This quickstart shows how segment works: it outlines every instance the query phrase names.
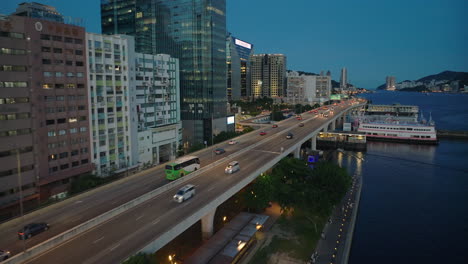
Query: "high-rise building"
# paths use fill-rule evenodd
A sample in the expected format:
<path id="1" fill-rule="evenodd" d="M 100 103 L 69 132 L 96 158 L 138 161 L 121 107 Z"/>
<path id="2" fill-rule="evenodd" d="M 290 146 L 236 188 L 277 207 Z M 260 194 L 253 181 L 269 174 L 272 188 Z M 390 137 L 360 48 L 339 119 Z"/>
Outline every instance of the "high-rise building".
<path id="1" fill-rule="evenodd" d="M 175 154 L 181 137 L 181 130 L 179 104 L 179 87 L 178 60 L 164 54 L 157 55 L 136 53 L 134 37 L 125 35 L 104 35 L 87 33 L 87 41 L 89 53 L 88 65 L 91 113 L 92 118 L 91 127 L 93 139 L 92 150 L 96 174 L 106 176 L 124 171 L 139 166 L 152 165 L 175 158 Z"/>
<path id="2" fill-rule="evenodd" d="M 331 92 L 331 76 L 300 74 L 295 71 L 291 71 L 287 73 L 287 92 L 286 101 L 291 104 L 310 104 L 321 103 L 329 100 Z"/>
<path id="3" fill-rule="evenodd" d="M 234 37 L 229 34 L 226 42 L 227 46 L 226 50 L 227 60 L 227 95 L 229 100 L 238 100 L 242 97 L 243 98 L 247 98 L 250 94 L 250 81 L 249 83 L 250 75 L 250 57 L 253 53 L 253 45 L 241 40 Z"/>
<path id="4" fill-rule="evenodd" d="M 386 79 L 386 90 L 388 90 L 392 91 L 396 90 L 396 88 L 395 77 L 393 76 L 387 76 Z"/>
<path id="5" fill-rule="evenodd" d="M 152 165 L 171 160 L 175 158 L 177 149 L 182 138 L 182 131 L 180 119 L 180 106 L 179 61 L 167 54 L 160 54 L 154 55 L 148 54 L 136 53 L 135 57 L 136 107 L 138 118 L 138 162 L 143 165 Z"/>
<path id="6" fill-rule="evenodd" d="M 12 15 L 20 16 L 24 16 L 32 18 L 41 19 L 58 22 L 63 23 L 64 19 L 63 15 L 58 12 L 54 7 L 42 4 L 35 2 L 24 2 L 19 4 L 17 9 Z"/>
<path id="7" fill-rule="evenodd" d="M 19 199 L 19 190 L 22 189 L 24 203 L 34 200 L 45 200 L 51 197 L 61 197 L 66 195 L 71 179 L 78 176 L 92 171 L 90 148 L 87 81 L 85 34 L 84 28 L 48 20 L 12 15 L 0 20 L 0 95 L 0 207 L 17 206 Z M 21 170 L 21 188 L 18 183 L 18 171 Z M 18 152 L 19 158 L 15 157 Z"/>
<path id="8" fill-rule="evenodd" d="M 282 97 L 286 95 L 286 56 L 282 54 L 255 54 L 250 57 L 251 73 L 251 92 L 253 97 Z"/>
<path id="9" fill-rule="evenodd" d="M 345 89 L 347 88 L 348 83 L 347 70 L 346 68 L 342 68 L 341 72 L 340 81 L 340 88 Z"/>
<path id="10" fill-rule="evenodd" d="M 180 71 L 181 115 L 183 123 L 183 132 L 184 142 L 196 143 L 211 140 L 214 123 L 217 128 L 225 127 L 221 130 L 226 130 L 226 16 L 226 5 L 225 0 L 185 0 L 163 1 L 135 0 L 101 0 L 101 18 L 103 34 L 127 34 L 135 36 L 136 46 L 136 51 L 147 54 L 167 54 L 179 59 Z"/>
<path id="11" fill-rule="evenodd" d="M 134 104 L 135 96 L 132 92 L 135 86 L 135 82 L 133 74 L 135 54 L 133 37 L 123 35 L 109 36 L 91 33 L 87 33 L 88 65 L 89 102 L 90 106 L 93 163 L 95 164 L 95 173 L 100 176 L 108 176 L 117 171 L 136 165 L 138 161 L 137 134 L 138 123 L 136 110 Z"/>

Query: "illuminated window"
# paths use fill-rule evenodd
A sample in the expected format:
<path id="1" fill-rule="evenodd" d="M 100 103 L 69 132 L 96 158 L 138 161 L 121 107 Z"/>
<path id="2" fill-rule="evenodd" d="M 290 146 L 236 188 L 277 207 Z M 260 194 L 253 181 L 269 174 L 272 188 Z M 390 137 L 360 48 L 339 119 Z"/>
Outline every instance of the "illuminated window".
<path id="1" fill-rule="evenodd" d="M 51 84 L 46 83 L 42 85 L 42 88 L 47 89 L 52 89 L 54 85 L 52 84 Z"/>
<path id="2" fill-rule="evenodd" d="M 68 122 L 71 123 L 77 122 L 77 118 L 75 117 L 71 117 L 73 118 L 69 118 Z"/>
<path id="3" fill-rule="evenodd" d="M 142 18 L 143 16 L 142 12 L 137 12 L 136 14 L 136 18 Z M 131 13 L 131 10 L 130 11 Z"/>

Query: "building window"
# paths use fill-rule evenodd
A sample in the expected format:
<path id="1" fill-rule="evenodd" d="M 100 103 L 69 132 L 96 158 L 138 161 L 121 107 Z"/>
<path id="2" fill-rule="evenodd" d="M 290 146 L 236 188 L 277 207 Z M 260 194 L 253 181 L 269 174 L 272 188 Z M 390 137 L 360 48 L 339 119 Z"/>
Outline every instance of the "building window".
<path id="1" fill-rule="evenodd" d="M 22 49 L 18 49 L 4 48 L 0 48 L 0 54 L 11 55 L 22 55 L 26 54 L 26 50 Z"/>
<path id="2" fill-rule="evenodd" d="M 86 132 L 87 131 L 87 127 L 80 127 L 80 132 Z"/>
<path id="3" fill-rule="evenodd" d="M 77 128 L 71 128 L 70 130 L 69 128 L 70 134 L 73 134 L 77 132 Z"/>
<path id="4" fill-rule="evenodd" d="M 48 137 L 52 137 L 56 136 L 56 132 L 54 131 L 48 131 Z"/>
<path id="5" fill-rule="evenodd" d="M 43 89 L 52 89 L 54 85 L 49 83 L 44 83 L 42 86 Z"/>
<path id="6" fill-rule="evenodd" d="M 54 125 L 55 124 L 55 120 L 53 119 L 49 119 L 51 120 L 46 120 L 46 125 Z"/>
<path id="7" fill-rule="evenodd" d="M 76 61 L 76 66 L 83 66 L 84 65 L 82 61 Z"/>
<path id="8" fill-rule="evenodd" d="M 62 53 L 62 49 L 60 48 L 54 48 L 53 51 L 55 53 L 60 53 L 61 54 Z"/>
<path id="9" fill-rule="evenodd" d="M 52 40 L 57 41 L 61 41 L 64 39 L 60 36 L 52 36 Z"/>
<path id="10" fill-rule="evenodd" d="M 63 77 L 63 73 L 61 72 L 55 72 L 55 77 Z"/>
<path id="11" fill-rule="evenodd" d="M 79 166 L 79 161 L 76 161 L 72 162 L 72 167 L 76 167 Z"/>
<path id="12" fill-rule="evenodd" d="M 69 168 L 69 164 L 62 164 L 64 165 L 60 165 L 60 169 L 63 170 L 68 169 Z"/>
<path id="13" fill-rule="evenodd" d="M 61 135 L 66 135 L 66 130 L 59 130 L 58 133 L 59 137 Z"/>

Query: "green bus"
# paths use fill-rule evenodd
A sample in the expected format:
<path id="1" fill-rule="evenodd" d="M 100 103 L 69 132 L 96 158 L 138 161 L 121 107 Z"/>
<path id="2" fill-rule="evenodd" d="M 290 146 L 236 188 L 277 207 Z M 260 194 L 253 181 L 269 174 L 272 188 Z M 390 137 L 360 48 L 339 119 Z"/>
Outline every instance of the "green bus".
<path id="1" fill-rule="evenodd" d="M 198 157 L 194 156 L 186 156 L 178 159 L 173 162 L 166 165 L 165 170 L 166 175 L 166 179 L 171 180 L 175 180 L 188 174 L 199 169 L 200 167 L 200 161 Z"/>

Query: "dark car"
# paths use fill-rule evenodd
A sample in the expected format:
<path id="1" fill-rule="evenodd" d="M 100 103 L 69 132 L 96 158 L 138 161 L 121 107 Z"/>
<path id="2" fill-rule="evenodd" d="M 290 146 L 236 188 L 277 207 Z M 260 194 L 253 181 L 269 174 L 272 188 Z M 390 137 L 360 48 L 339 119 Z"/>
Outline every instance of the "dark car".
<path id="1" fill-rule="evenodd" d="M 262 131 L 258 134 L 262 136 L 268 134 L 264 131 Z"/>
<path id="2" fill-rule="evenodd" d="M 288 139 L 292 139 L 293 138 L 293 134 L 292 133 L 288 133 L 286 137 Z"/>
<path id="3" fill-rule="evenodd" d="M 20 240 L 25 239 L 31 238 L 32 236 L 40 233 L 49 229 L 49 225 L 46 223 L 32 223 L 25 226 L 24 227 L 24 228 L 19 230 L 18 232 L 18 236 Z"/>
<path id="4" fill-rule="evenodd" d="M 225 150 L 222 148 L 218 148 L 214 150 L 214 152 L 217 156 L 218 155 L 225 153 Z"/>
<path id="5" fill-rule="evenodd" d="M 2 261 L 8 259 L 10 256 L 10 252 L 8 251 L 0 250 L 0 261 Z"/>
<path id="6" fill-rule="evenodd" d="M 303 127 L 305 125 L 303 123 L 299 123 L 299 127 Z"/>

